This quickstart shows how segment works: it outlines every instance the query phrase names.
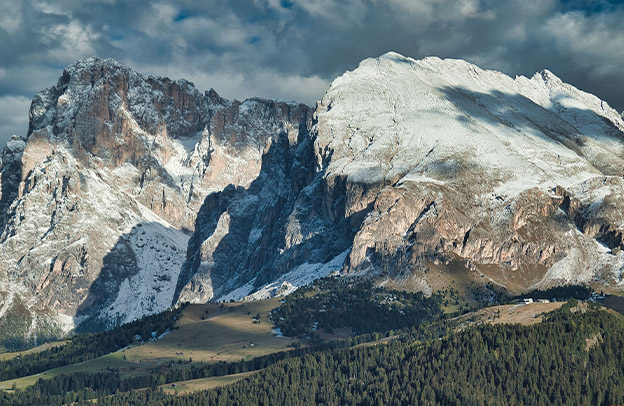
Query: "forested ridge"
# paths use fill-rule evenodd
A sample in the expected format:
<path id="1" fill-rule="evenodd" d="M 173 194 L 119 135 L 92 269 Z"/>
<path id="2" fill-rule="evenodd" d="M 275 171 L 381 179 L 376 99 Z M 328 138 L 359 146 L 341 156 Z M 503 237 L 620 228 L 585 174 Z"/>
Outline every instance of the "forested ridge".
<path id="1" fill-rule="evenodd" d="M 285 336 L 302 337 L 313 335 L 320 330 L 331 331 L 337 328 L 351 328 L 354 334 L 362 334 L 416 326 L 425 322 L 430 322 L 442 318 L 442 296 L 437 293 L 427 298 L 422 292 L 414 293 L 387 289 L 375 286 L 371 280 L 347 280 L 335 278 L 319 279 L 310 286 L 300 288 L 285 298 L 281 306 L 272 311 L 272 320 Z"/>
<path id="2" fill-rule="evenodd" d="M 383 345 L 320 352 L 282 361 L 238 383 L 217 389 L 183 396 L 171 396 L 155 391 L 132 392 L 101 399 L 98 404 L 103 406 L 126 405 L 261 405 L 278 404 L 301 405 L 413 405 L 611 405 L 624 403 L 624 326 L 621 319 L 605 311 L 595 310 L 571 312 L 568 305 L 539 324 L 530 326 L 510 325 L 483 325 L 450 335 L 441 340 L 433 340 L 426 343 L 409 339 L 399 340 Z"/>
<path id="3" fill-rule="evenodd" d="M 346 348 L 376 340 L 385 336 L 377 333 L 358 336 L 343 340 L 317 343 L 313 346 L 273 353 L 247 360 L 242 360 L 234 362 L 200 363 L 174 368 L 163 372 L 122 378 L 117 370 L 92 373 L 81 372 L 62 374 L 48 378 L 41 378 L 33 385 L 13 393 L 0 392 L 0 405 L 21 405 L 25 404 L 47 406 L 71 403 L 84 399 L 92 399 L 135 389 L 154 388 L 162 384 L 201 378 L 223 376 L 262 369 L 286 359 L 304 356 L 308 354 Z M 409 334 L 420 337 L 429 337 L 439 331 L 445 331 L 441 325 L 431 330 L 420 328 L 413 329 Z"/>

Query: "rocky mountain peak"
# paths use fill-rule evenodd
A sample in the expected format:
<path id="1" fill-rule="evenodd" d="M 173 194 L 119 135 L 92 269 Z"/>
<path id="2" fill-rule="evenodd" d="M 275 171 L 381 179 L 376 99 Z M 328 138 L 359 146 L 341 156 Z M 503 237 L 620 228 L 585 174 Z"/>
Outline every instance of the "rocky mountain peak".
<path id="1" fill-rule="evenodd" d="M 111 59 L 89 58 L 78 62 L 66 68 L 55 87 L 42 91 L 35 97 L 31 106 L 29 136 L 42 137 L 54 136 L 69 143 L 78 154 L 98 157 L 111 166 L 117 166 L 127 161 L 136 166 L 148 164 L 147 149 L 157 146 L 164 162 L 168 159 L 167 137 L 175 138 L 193 136 L 207 125 L 214 110 L 224 107 L 224 103 L 216 105 L 199 93 L 192 83 L 185 80 L 173 81 L 167 78 L 144 77 L 122 64 Z M 145 141 L 145 135 L 156 136 L 153 142 Z"/>
<path id="2" fill-rule="evenodd" d="M 2 154 L 0 209 L 0 298 L 3 310 L 26 306 L 30 321 L 23 332 L 26 336 L 39 333 L 45 316 L 55 326 L 67 329 L 81 323 L 84 328 L 101 328 L 163 310 L 171 304 L 195 218 L 206 196 L 229 185 L 247 186 L 259 175 L 264 151 L 276 140 L 285 137 L 294 141 L 307 134 L 312 113 L 306 105 L 258 99 L 231 102 L 222 98 L 213 90 L 201 94 L 190 81 L 142 75 L 114 60 L 89 57 L 67 67 L 56 85 L 39 93 L 32 101 L 28 137 L 10 141 Z"/>
<path id="3" fill-rule="evenodd" d="M 554 84 L 558 85 L 562 85 L 563 83 L 559 77 L 558 77 L 548 69 L 544 69 L 535 75 L 541 77 L 544 82 L 547 83 L 551 82 Z"/>

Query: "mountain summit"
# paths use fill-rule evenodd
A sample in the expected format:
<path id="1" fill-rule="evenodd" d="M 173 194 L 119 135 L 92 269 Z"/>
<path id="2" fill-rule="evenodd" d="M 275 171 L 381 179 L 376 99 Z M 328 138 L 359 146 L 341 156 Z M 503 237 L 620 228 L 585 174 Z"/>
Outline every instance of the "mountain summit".
<path id="1" fill-rule="evenodd" d="M 300 104 L 251 99 L 241 102 L 224 100 L 213 90 L 200 94 L 189 81 L 143 76 L 114 61 L 91 58 L 67 67 L 55 88 L 46 89 L 33 99 L 27 139 L 14 138 L 2 152 L 0 211 L 0 320 L 22 334 L 60 334 L 59 327 L 103 328 L 164 309 L 175 302 L 268 296 L 333 272 L 368 276 L 428 293 L 448 286 L 459 287 L 468 296 L 478 286 L 496 285 L 515 292 L 567 283 L 592 283 L 622 288 L 623 252 L 624 120 L 606 102 L 564 83 L 549 71 L 514 78 L 458 60 L 431 58 L 416 60 L 391 52 L 377 58 L 367 60 L 335 80 L 314 111 Z"/>
<path id="2" fill-rule="evenodd" d="M 621 284 L 622 254 L 622 179 L 624 164 L 624 121 L 607 103 L 564 83 L 547 70 L 532 76 L 511 78 L 499 72 L 486 71 L 464 61 L 429 58 L 417 61 L 391 52 L 377 59 L 366 60 L 355 70 L 335 80 L 317 109 L 316 144 L 327 176 L 347 178 L 347 183 L 365 185 L 352 210 L 371 207 L 356 235 L 349 259 L 349 269 L 408 275 L 426 289 L 437 287 L 434 281 L 452 278 L 448 268 L 477 280 L 490 281 L 516 291 L 559 283 L 600 281 Z"/>

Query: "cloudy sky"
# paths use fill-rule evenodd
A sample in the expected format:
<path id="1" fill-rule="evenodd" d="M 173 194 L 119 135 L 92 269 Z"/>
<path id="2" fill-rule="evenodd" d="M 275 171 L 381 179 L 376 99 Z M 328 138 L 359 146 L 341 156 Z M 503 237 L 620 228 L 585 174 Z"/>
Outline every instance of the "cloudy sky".
<path id="1" fill-rule="evenodd" d="M 113 0 L 0 0 L 0 144 L 4 144 L 11 134 L 26 135 L 30 100 L 37 91 L 55 84 L 65 66 L 81 58 L 92 56 L 115 58 L 142 73 L 189 79 L 201 90 L 215 88 L 223 97 L 243 99 L 252 96 L 297 100 L 313 105 L 336 76 L 355 67 L 363 58 L 380 55 L 391 50 L 416 58 L 431 56 L 462 58 L 486 68 L 499 70 L 511 75 L 522 74 L 527 76 L 546 68 L 573 85 L 596 94 L 621 112 L 624 108 L 624 8 L 621 1 L 557 0 L 309 0 L 117 1 Z"/>

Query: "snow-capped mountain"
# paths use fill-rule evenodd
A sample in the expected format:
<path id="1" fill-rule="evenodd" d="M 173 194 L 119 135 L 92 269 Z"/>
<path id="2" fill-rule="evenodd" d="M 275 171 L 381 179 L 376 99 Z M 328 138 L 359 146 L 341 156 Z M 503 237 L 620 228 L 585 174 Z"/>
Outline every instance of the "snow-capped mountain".
<path id="1" fill-rule="evenodd" d="M 378 59 L 365 60 L 356 70 L 336 79 L 317 109 L 316 146 L 327 177 L 347 178 L 347 184 L 366 185 L 347 210 L 347 215 L 362 210 L 367 211 L 354 239 L 348 269 L 407 275 L 426 290 L 448 282 L 448 269 L 464 274 L 470 279 L 491 281 L 516 291 L 556 283 L 597 281 L 622 286 L 624 206 L 622 202 L 624 155 L 624 121 L 607 103 L 564 83 L 547 70 L 532 76 L 511 78 L 499 72 L 485 71 L 464 61 L 427 58 L 419 62 L 390 52 Z"/>
<path id="2" fill-rule="evenodd" d="M 623 289 L 624 171 L 624 122 L 621 115 L 597 98 L 562 82 L 549 71 L 514 78 L 458 60 L 431 58 L 415 60 L 393 53 L 363 61 L 358 68 L 336 79 L 314 111 L 301 104 L 252 99 L 242 102 L 222 100 L 213 90 L 201 94 L 190 82 L 143 76 L 116 62 L 91 58 L 68 67 L 55 87 L 43 91 L 33 99 L 27 138 L 13 137 L 2 153 L 0 186 L 0 321 L 7 331 L 55 334 L 81 323 L 84 328 L 99 328 L 158 311 L 176 302 L 265 296 L 286 291 L 332 272 L 366 275 L 428 293 L 447 286 L 466 288 L 492 283 L 516 291 L 562 283 L 587 282 Z"/>
<path id="3" fill-rule="evenodd" d="M 259 177 L 246 189 L 228 189 L 208 197 L 198 216 L 198 223 L 181 276 L 181 299 L 186 300 L 239 297 L 285 281 L 283 275 L 314 263 L 317 269 L 364 274 L 430 292 L 443 287 L 494 284 L 516 291 L 556 284 L 593 282 L 622 288 L 624 209 L 624 123 L 620 115 L 603 101 L 562 82 L 548 70 L 526 77 L 511 78 L 499 72 L 483 70 L 462 60 L 428 58 L 417 61 L 391 52 L 376 59 L 366 59 L 358 68 L 336 79 L 318 105 L 310 138 L 287 148 L 274 143 Z M 321 268 L 325 264 L 344 257 L 343 265 Z"/>

